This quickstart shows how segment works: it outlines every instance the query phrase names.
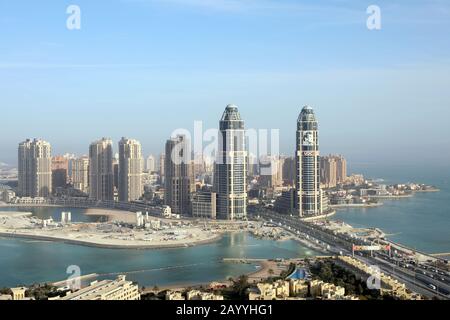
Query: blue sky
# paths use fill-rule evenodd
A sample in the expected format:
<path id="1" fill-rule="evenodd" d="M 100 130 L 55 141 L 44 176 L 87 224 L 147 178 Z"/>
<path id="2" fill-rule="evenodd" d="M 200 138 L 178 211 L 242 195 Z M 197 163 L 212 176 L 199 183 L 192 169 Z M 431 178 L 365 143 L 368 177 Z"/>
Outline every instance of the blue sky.
<path id="1" fill-rule="evenodd" d="M 52 142 L 55 154 L 68 152 L 80 154 L 86 153 L 90 142 L 104 136 L 112 137 L 116 143 L 123 136 L 140 139 L 146 154 L 161 152 L 166 138 L 177 128 L 192 129 L 194 120 L 202 120 L 206 128 L 215 127 L 227 103 L 237 103 L 248 128 L 281 129 L 281 152 L 288 154 L 294 149 L 296 119 L 303 105 L 310 104 L 315 108 L 320 124 L 321 153 L 342 153 L 353 163 L 383 162 L 450 164 L 450 2 L 443 0 L 416 1 L 294 0 L 60 0 L 23 1 L 0 0 L 0 162 L 15 163 L 17 143 L 28 137 L 39 137 Z M 66 9 L 71 3 L 81 7 L 81 30 L 69 31 L 66 27 Z M 382 30 L 368 31 L 366 8 L 373 3 L 381 8 Z"/>

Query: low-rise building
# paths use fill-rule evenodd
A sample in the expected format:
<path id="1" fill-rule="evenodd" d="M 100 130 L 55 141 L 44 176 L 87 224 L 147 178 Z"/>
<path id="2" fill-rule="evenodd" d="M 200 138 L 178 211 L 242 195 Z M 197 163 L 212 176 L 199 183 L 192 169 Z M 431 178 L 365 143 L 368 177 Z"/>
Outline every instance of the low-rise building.
<path id="1" fill-rule="evenodd" d="M 167 291 L 166 294 L 165 298 L 166 300 L 177 301 L 182 301 L 186 300 L 184 296 L 183 296 L 181 292 L 177 291 Z"/>
<path id="2" fill-rule="evenodd" d="M 121 275 L 115 280 L 106 280 L 93 282 L 87 287 L 74 292 L 69 293 L 65 296 L 52 300 L 140 300 L 141 296 L 140 295 L 138 286 L 132 282 L 126 280 L 126 276 Z"/>
<path id="3" fill-rule="evenodd" d="M 202 292 L 198 290 L 192 290 L 188 292 L 186 296 L 187 298 L 187 300 L 201 300 L 205 301 L 206 300 L 219 301 L 224 300 L 224 297 L 220 295 L 216 295 L 212 293 L 206 292 Z"/>
<path id="4" fill-rule="evenodd" d="M 191 199 L 192 213 L 193 217 L 201 218 L 216 219 L 217 209 L 217 194 L 214 192 L 197 192 L 192 194 Z"/>

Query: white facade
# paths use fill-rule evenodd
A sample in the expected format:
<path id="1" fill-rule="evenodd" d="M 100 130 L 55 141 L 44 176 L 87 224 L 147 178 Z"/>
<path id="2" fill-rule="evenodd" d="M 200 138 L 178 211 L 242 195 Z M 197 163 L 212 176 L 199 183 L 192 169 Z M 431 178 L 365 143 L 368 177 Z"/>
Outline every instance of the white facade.
<path id="1" fill-rule="evenodd" d="M 27 140 L 19 144 L 18 153 L 18 195 L 25 197 L 47 197 L 51 195 L 52 191 L 52 166 L 51 147 L 50 143 L 42 140 L 35 139 L 33 140 Z"/>

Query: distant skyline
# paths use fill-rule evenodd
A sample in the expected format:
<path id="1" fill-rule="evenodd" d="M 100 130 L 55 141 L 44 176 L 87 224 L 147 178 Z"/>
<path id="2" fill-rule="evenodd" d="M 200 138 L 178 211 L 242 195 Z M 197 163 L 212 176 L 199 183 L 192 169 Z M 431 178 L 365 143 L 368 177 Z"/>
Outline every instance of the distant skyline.
<path id="1" fill-rule="evenodd" d="M 141 141 L 144 156 L 160 154 L 168 137 L 177 128 L 193 129 L 194 120 L 203 121 L 204 129 L 217 128 L 224 108 L 230 102 L 237 105 L 248 129 L 280 129 L 281 153 L 294 156 L 296 121 L 302 107 L 308 104 L 314 108 L 319 124 L 320 154 L 341 153 L 352 163 L 387 162 L 398 164 L 450 165 L 450 13 L 450 3 L 446 1 L 402 1 L 298 0 L 181 0 L 37 1 L 0 1 L 0 162 L 17 165 L 17 144 L 27 138 L 41 138 L 51 143 L 54 155 L 66 153 L 87 154 L 90 142 L 109 136 L 114 141 L 114 152 L 118 152 L 118 142 L 123 136 Z M 381 8 L 382 28 L 378 32 L 366 29 L 366 8 L 374 3 Z M 66 8 L 73 3 L 81 7 L 81 30 L 69 31 L 66 27 Z"/>

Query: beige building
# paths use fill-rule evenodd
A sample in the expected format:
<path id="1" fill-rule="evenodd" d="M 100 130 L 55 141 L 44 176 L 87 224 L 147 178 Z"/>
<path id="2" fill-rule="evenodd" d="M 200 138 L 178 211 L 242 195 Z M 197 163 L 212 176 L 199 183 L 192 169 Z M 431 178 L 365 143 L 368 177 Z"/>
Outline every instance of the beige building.
<path id="1" fill-rule="evenodd" d="M 184 296 L 183 296 L 181 292 L 175 291 L 168 291 L 167 290 L 165 299 L 167 300 L 176 301 L 182 301 L 186 300 Z"/>
<path id="2" fill-rule="evenodd" d="M 340 184 L 345 182 L 347 178 L 347 163 L 345 158 L 341 155 L 330 155 L 320 158 L 321 164 L 321 169 L 320 174 L 321 178 L 321 182 L 325 187 L 330 188 L 336 187 L 337 184 Z"/>
<path id="3" fill-rule="evenodd" d="M 72 172 L 71 174 L 72 178 L 72 182 L 73 188 L 78 190 L 86 194 L 90 193 L 89 192 L 89 157 L 81 157 L 72 161 L 72 169 L 71 167 Z"/>
<path id="4" fill-rule="evenodd" d="M 93 282 L 87 287 L 72 293 L 69 293 L 64 297 L 52 300 L 140 300 L 140 295 L 138 286 L 130 281 L 127 281 L 125 275 L 119 275 L 116 280 L 109 280 L 97 281 Z"/>
<path id="5" fill-rule="evenodd" d="M 122 138 L 119 143 L 119 166 L 118 179 L 119 201 L 124 202 L 129 202 L 137 200 L 142 196 L 143 192 L 142 176 L 143 170 L 143 160 L 141 144 L 137 140 Z"/>
<path id="6" fill-rule="evenodd" d="M 296 296 L 303 297 L 307 297 L 309 288 L 308 283 L 307 281 L 303 280 L 296 279 L 292 279 L 291 281 L 290 279 L 290 296 Z"/>
<path id="7" fill-rule="evenodd" d="M 193 162 L 191 161 L 190 142 L 185 136 L 181 135 L 166 141 L 165 174 L 165 204 L 171 207 L 173 214 L 187 215 L 191 213 L 191 193 L 195 191 L 195 182 L 193 170 Z"/>
<path id="8" fill-rule="evenodd" d="M 193 291 L 189 291 L 186 296 L 187 300 L 199 300 L 206 301 L 206 300 L 213 301 L 219 301 L 224 300 L 224 297 L 220 295 L 216 295 L 212 293 L 206 292 L 202 292 L 198 290 L 191 290 Z"/>
<path id="9" fill-rule="evenodd" d="M 51 145 L 45 141 L 36 139 L 32 140 L 29 139 L 19 144 L 18 151 L 18 196 L 25 197 L 49 197 L 52 192 L 52 166 Z"/>
<path id="10" fill-rule="evenodd" d="M 114 200 L 114 182 L 113 159 L 112 140 L 104 138 L 95 142 L 90 145 L 89 154 L 89 197 L 94 200 Z"/>

